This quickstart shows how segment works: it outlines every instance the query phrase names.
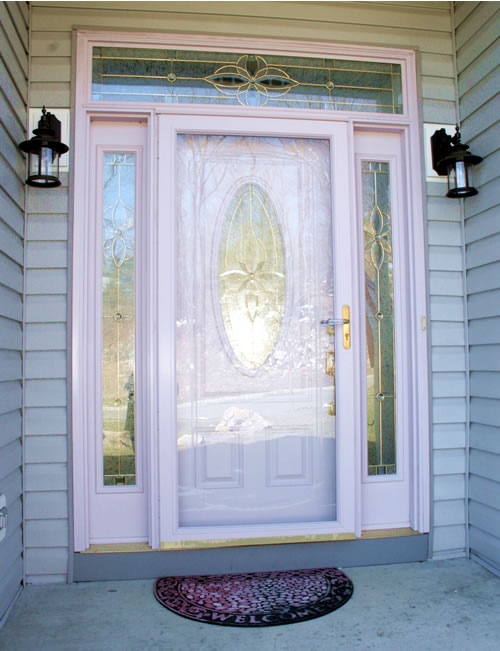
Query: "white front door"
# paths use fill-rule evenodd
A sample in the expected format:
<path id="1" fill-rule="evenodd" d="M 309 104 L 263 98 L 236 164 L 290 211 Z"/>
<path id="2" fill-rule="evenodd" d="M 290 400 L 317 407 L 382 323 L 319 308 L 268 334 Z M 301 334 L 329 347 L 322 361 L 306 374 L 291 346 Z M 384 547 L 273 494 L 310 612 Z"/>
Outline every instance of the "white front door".
<path id="1" fill-rule="evenodd" d="M 181 117 L 159 116 L 159 180 L 158 215 L 159 312 L 158 316 L 160 536 L 165 547 L 178 541 L 355 532 L 354 388 L 356 384 L 352 351 L 344 341 L 343 328 L 324 323 L 342 316 L 343 307 L 353 305 L 352 259 L 353 239 L 349 182 L 347 124 L 259 118 Z"/>

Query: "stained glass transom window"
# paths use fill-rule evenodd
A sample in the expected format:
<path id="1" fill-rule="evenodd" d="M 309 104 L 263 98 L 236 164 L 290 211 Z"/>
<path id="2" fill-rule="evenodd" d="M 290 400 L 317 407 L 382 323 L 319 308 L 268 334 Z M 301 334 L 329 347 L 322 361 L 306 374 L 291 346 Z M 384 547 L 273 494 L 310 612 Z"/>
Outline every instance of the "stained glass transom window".
<path id="1" fill-rule="evenodd" d="M 272 54 L 261 55 L 240 53 L 200 52 L 164 49 L 93 47 L 92 96 L 93 101 L 130 102 L 234 104 L 257 106 L 274 106 L 330 110 L 345 110 L 399 114 L 403 112 L 401 64 L 370 61 L 279 56 Z"/>
<path id="2" fill-rule="evenodd" d="M 365 281 L 367 393 L 368 433 L 368 475 L 384 475 L 396 473 L 395 380 L 394 333 L 394 308 L 390 176 L 389 162 L 362 161 L 362 183 Z"/>
<path id="3" fill-rule="evenodd" d="M 103 203 L 102 302 L 102 396 L 103 422 L 103 485 L 136 485 L 135 431 L 135 225 L 136 154 L 132 153 L 104 153 Z"/>

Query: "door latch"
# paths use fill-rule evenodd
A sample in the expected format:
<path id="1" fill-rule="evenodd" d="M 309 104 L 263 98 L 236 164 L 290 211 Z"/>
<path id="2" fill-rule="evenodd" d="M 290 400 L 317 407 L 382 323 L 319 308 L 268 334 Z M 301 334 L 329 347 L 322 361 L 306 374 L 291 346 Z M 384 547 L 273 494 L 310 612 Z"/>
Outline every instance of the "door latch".
<path id="1" fill-rule="evenodd" d="M 334 377 L 335 373 L 335 361 L 334 352 L 333 350 L 326 352 L 325 363 L 325 374 L 329 376 Z"/>

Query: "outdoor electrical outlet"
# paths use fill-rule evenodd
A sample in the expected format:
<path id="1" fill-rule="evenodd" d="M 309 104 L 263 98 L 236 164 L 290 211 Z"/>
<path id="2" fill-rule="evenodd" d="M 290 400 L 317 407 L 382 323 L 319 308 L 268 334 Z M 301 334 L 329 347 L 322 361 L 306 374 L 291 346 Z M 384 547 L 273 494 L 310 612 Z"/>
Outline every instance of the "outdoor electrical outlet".
<path id="1" fill-rule="evenodd" d="M 0 543 L 4 539 L 6 535 L 7 521 L 7 512 L 6 499 L 5 495 L 0 495 Z"/>

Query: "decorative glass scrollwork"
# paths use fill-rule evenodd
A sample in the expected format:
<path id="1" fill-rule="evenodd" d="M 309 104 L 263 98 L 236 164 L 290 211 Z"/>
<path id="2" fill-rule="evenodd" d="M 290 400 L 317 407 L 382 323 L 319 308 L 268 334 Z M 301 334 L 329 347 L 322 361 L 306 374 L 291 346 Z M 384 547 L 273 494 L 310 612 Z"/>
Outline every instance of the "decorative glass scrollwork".
<path id="1" fill-rule="evenodd" d="M 135 432 L 135 227 L 136 154 L 132 153 L 104 153 L 103 183 L 102 230 L 102 350 L 103 482 L 105 486 L 136 485 Z"/>
<path id="2" fill-rule="evenodd" d="M 93 47 L 92 100 L 119 102 L 235 104 L 328 110 L 364 111 L 399 114 L 403 112 L 402 72 L 400 64 L 372 61 L 281 56 L 270 53 L 264 55 L 232 52 L 204 52 L 147 48 L 127 48 Z"/>
<path id="3" fill-rule="evenodd" d="M 373 475 L 395 474 L 396 470 L 395 378 L 394 339 L 394 299 L 392 257 L 391 201 L 390 192 L 390 167 L 388 162 L 362 161 L 363 216 L 366 313 L 366 344 L 368 435 L 368 474 Z"/>
<path id="4" fill-rule="evenodd" d="M 105 181 L 105 187 L 114 186 L 114 196 L 112 201 L 104 207 L 104 241 L 103 246 L 105 258 L 113 262 L 116 267 L 120 267 L 134 255 L 134 221 L 135 213 L 134 206 L 126 202 L 123 197 L 126 188 L 122 188 L 122 184 L 127 181 L 124 170 L 124 166 L 135 167 L 135 154 L 111 154 L 106 156 L 106 167 L 107 177 Z"/>
<path id="5" fill-rule="evenodd" d="M 236 64 L 221 67 L 212 75 L 206 78 L 210 83 L 222 93 L 237 97 L 239 103 L 246 105 L 261 105 L 266 104 L 270 94 L 275 98 L 286 94 L 294 87 L 298 85 L 297 81 L 293 79 L 283 70 L 274 66 L 269 66 L 264 57 L 253 55 L 243 55 Z"/>
<path id="6" fill-rule="evenodd" d="M 274 349 L 281 327 L 285 306 L 285 276 L 284 245 L 277 216 L 266 192 L 258 184 L 248 183 L 237 191 L 230 202 L 223 224 L 219 249 L 219 293 L 221 312 L 226 333 L 235 355 L 246 368 L 255 369 L 263 365 Z"/>

